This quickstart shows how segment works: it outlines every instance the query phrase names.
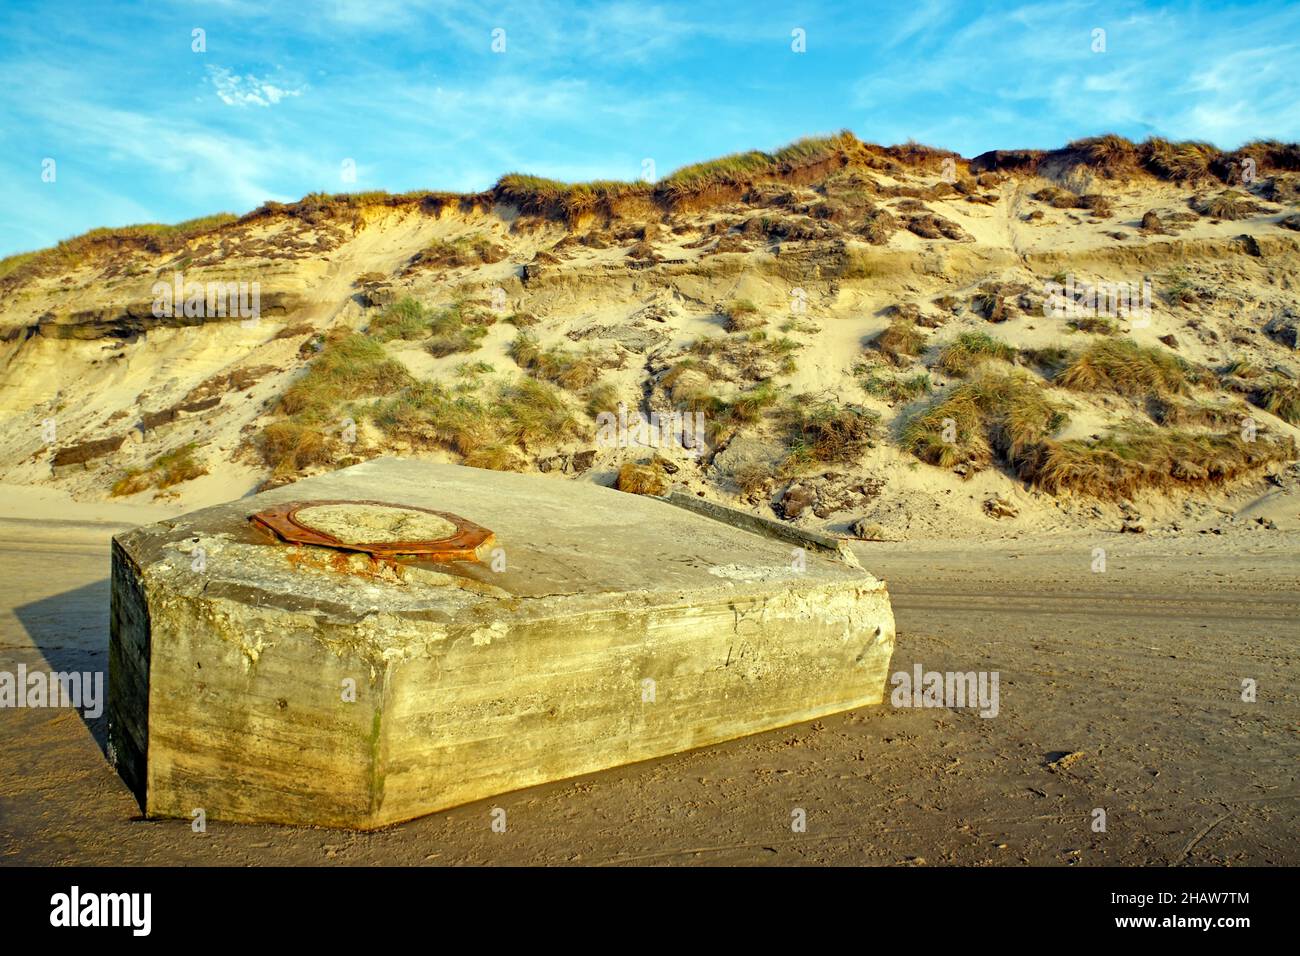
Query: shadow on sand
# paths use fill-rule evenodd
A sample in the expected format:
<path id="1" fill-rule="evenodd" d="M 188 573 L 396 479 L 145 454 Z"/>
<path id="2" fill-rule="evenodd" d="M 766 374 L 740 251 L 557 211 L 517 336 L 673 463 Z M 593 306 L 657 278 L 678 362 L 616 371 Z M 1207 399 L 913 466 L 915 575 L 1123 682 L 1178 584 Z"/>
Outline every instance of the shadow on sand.
<path id="1" fill-rule="evenodd" d="M 98 717 L 88 718 L 81 709 L 77 711 L 102 753 L 107 754 L 107 712 L 110 582 L 107 578 L 37 601 L 15 607 L 14 613 L 43 657 L 49 670 L 56 672 L 103 672 L 103 711 Z"/>

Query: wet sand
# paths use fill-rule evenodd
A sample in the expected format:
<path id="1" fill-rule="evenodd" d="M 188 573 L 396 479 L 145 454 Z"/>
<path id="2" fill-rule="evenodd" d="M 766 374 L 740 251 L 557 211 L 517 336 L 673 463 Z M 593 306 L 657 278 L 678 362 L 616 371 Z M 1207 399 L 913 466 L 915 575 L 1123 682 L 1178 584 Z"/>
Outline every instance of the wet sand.
<path id="1" fill-rule="evenodd" d="M 1300 661 L 1300 533 L 1244 531 L 1222 536 L 1190 534 L 1160 539 L 1116 534 L 953 545 L 909 542 L 858 547 L 865 567 L 889 581 L 900 633 L 892 670 L 998 671 L 999 714 L 987 719 L 970 710 L 878 706 L 705 749 L 513 793 L 370 834 L 210 822 L 206 833 L 193 833 L 188 821 L 146 821 L 103 755 L 104 719 L 86 721 L 74 710 L 0 709 L 0 862 L 32 864 L 579 864 L 1190 865 L 1300 864 Z M 108 638 L 108 538 L 113 526 L 0 520 L 0 669 L 104 670 Z M 1241 700 L 1243 677 L 1258 681 L 1258 701 Z M 507 810 L 506 833 L 491 830 L 493 807 Z M 1107 549 L 1105 573 L 1092 572 L 1096 546 Z M 807 832 L 790 829 L 795 809 L 806 810 Z M 1092 829 L 1098 807 L 1106 812 L 1106 832 Z"/>

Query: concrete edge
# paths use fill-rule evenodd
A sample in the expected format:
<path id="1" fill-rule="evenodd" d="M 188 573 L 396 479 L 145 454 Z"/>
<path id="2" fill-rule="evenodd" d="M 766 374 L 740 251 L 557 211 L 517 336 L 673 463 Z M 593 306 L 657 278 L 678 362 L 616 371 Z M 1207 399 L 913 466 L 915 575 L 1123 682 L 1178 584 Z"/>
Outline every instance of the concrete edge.
<path id="1" fill-rule="evenodd" d="M 862 570 L 862 566 L 854 553 L 845 542 L 831 535 L 790 526 L 786 524 L 693 496 L 680 491 L 673 491 L 668 495 L 656 499 L 742 530 L 794 544 L 832 557 L 855 569 Z"/>

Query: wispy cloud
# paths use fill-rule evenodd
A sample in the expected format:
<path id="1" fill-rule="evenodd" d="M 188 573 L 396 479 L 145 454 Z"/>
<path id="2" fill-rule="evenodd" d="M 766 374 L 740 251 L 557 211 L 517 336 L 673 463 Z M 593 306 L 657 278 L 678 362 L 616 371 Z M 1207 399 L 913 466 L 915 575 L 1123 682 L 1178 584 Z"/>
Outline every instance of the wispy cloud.
<path id="1" fill-rule="evenodd" d="M 243 107 L 252 106 L 269 107 L 288 97 L 296 97 L 302 94 L 305 87 L 285 87 L 250 74 L 240 76 L 223 67 L 208 66 L 208 79 L 220 100 L 228 106 Z"/>

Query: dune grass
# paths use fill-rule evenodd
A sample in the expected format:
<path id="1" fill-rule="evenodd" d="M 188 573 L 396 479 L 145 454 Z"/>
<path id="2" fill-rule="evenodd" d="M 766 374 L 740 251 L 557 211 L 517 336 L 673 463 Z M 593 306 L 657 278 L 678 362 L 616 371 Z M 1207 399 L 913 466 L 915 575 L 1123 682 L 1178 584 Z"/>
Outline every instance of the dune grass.
<path id="1" fill-rule="evenodd" d="M 702 359 L 717 359 L 735 365 L 743 376 L 755 379 L 766 377 L 763 367 L 766 362 L 775 363 L 779 372 L 783 374 L 793 373 L 797 368 L 795 356 L 803 345 L 788 336 L 770 337 L 762 330 L 756 330 L 745 335 L 723 336 L 704 336 L 692 343 L 690 350 L 692 356 Z"/>
<path id="2" fill-rule="evenodd" d="M 1050 493 L 1073 492 L 1110 500 L 1128 498 L 1144 488 L 1168 492 L 1177 488 L 1200 489 L 1232 483 L 1272 463 L 1294 459 L 1296 451 L 1294 442 L 1247 441 L 1235 432 L 1216 434 L 1150 427 L 1121 430 L 1091 441 L 1076 440 L 1043 442 L 1020 468 L 1021 477 Z"/>
<path id="3" fill-rule="evenodd" d="M 362 397 L 388 394 L 409 384 L 412 380 L 404 365 L 388 357 L 379 341 L 358 333 L 347 333 L 327 339 L 321 352 L 309 365 L 306 372 L 289 387 L 280 399 L 279 410 L 304 422 L 320 422 L 331 418 L 342 403 Z"/>
<path id="4" fill-rule="evenodd" d="M 495 317 L 478 311 L 462 300 L 440 308 L 427 307 L 412 297 L 406 296 L 386 308 L 372 320 L 367 330 L 369 336 L 380 342 L 387 342 L 394 339 L 411 340 L 425 339 L 426 350 L 437 357 L 477 350 Z"/>
<path id="5" fill-rule="evenodd" d="M 930 393 L 933 387 L 930 376 L 927 372 L 919 372 L 911 376 L 885 375 L 878 373 L 869 373 L 862 378 L 862 387 L 867 393 L 896 403 L 911 401 Z"/>
<path id="6" fill-rule="evenodd" d="M 1018 464 L 1032 446 L 1054 435 L 1067 420 L 1065 413 L 1033 378 L 1021 372 L 1002 371 L 989 368 L 949 392 L 946 397 L 912 417 L 903 427 L 900 438 L 902 446 L 923 461 L 947 468 L 968 460 L 984 464 L 999 458 L 1013 465 Z"/>
<path id="7" fill-rule="evenodd" d="M 418 253 L 411 263 L 412 268 L 427 265 L 449 267 L 469 266 L 500 261 L 506 255 L 506 251 L 485 234 L 477 232 L 470 235 L 458 237 L 450 240 L 436 239 Z"/>
<path id="8" fill-rule="evenodd" d="M 1249 218 L 1259 212 L 1259 206 L 1250 196 L 1237 190 L 1225 190 L 1197 204 L 1196 208 L 1198 212 L 1207 217 L 1223 220 L 1241 220 Z"/>
<path id="9" fill-rule="evenodd" d="M 730 301 L 722 310 L 726 320 L 725 327 L 728 332 L 743 332 L 752 331 L 763 327 L 765 322 L 759 312 L 758 308 L 752 301 L 744 299 Z"/>
<path id="10" fill-rule="evenodd" d="M 1237 429 L 1249 409 L 1238 401 L 1215 402 L 1200 400 L 1185 401 L 1164 395 L 1152 396 L 1148 403 L 1148 410 L 1153 420 L 1159 425 L 1180 428 L 1192 426 L 1220 429 Z"/>
<path id="11" fill-rule="evenodd" d="M 1300 384 L 1277 376 L 1266 380 L 1251 391 L 1249 398 L 1253 404 L 1292 425 L 1300 425 Z"/>
<path id="12" fill-rule="evenodd" d="M 906 318 L 897 318 L 883 331 L 872 340 L 873 347 L 890 363 L 897 366 L 907 365 L 924 350 L 927 340 L 926 336 L 920 331 L 912 321 Z"/>
<path id="13" fill-rule="evenodd" d="M 948 375 L 965 376 L 977 365 L 990 361 L 1014 363 L 1019 353 L 1016 348 L 984 332 L 978 331 L 968 331 L 960 334 L 943 348 L 934 365 Z"/>
<path id="14" fill-rule="evenodd" d="M 50 248 L 12 255 L 0 260 L 0 279 L 11 278 L 16 281 L 50 271 L 76 268 L 93 255 L 96 250 L 131 246 L 155 253 L 171 251 L 189 240 L 217 230 L 239 218 L 227 212 L 198 217 L 175 224 L 147 223 L 116 227 L 99 227 L 62 241 Z"/>
<path id="15" fill-rule="evenodd" d="M 117 497 L 135 494 L 150 488 L 163 489 L 208 474 L 208 469 L 196 459 L 197 444 L 189 443 L 158 456 L 144 468 L 129 470 L 115 482 L 110 491 L 111 496 Z"/>
<path id="16" fill-rule="evenodd" d="M 616 477 L 615 488 L 620 491 L 636 494 L 658 496 L 664 494 L 668 486 L 668 479 L 663 467 L 656 462 L 641 464 L 626 462 L 620 468 Z"/>
<path id="17" fill-rule="evenodd" d="M 271 423 L 264 427 L 258 436 L 257 447 L 264 463 L 270 468 L 273 475 L 279 477 L 296 474 L 309 467 L 329 463 L 334 457 L 335 439 L 327 434 L 322 424 L 289 418 Z"/>
<path id="18" fill-rule="evenodd" d="M 367 333 L 379 341 L 384 342 L 394 339 L 414 340 L 428 335 L 433 313 L 414 297 L 406 296 L 385 308 L 380 314 L 371 320 Z"/>
<path id="19" fill-rule="evenodd" d="M 1089 440 L 1058 440 L 1055 436 L 1067 420 L 1064 412 L 1036 382 L 1020 373 L 986 370 L 904 424 L 901 437 L 902 446 L 922 460 L 946 468 L 964 462 L 1005 464 L 1018 478 L 1053 494 L 1072 492 L 1107 500 L 1126 498 L 1143 489 L 1205 488 L 1230 483 L 1275 462 L 1295 459 L 1296 449 L 1292 440 L 1246 440 L 1236 430 L 1239 408 L 1201 403 L 1185 403 L 1169 399 L 1153 415 L 1173 424 L 1229 428 L 1222 433 L 1157 426 L 1128 426 Z"/>
<path id="20" fill-rule="evenodd" d="M 363 398 L 386 395 L 410 385 L 414 380 L 401 363 L 389 358 L 379 341 L 364 334 L 345 332 L 327 337 L 320 352 L 307 369 L 282 395 L 275 410 L 287 417 L 264 426 L 254 443 L 265 464 L 279 477 L 295 474 L 310 466 L 331 462 L 337 450 L 339 425 L 348 417 L 347 403 Z"/>
<path id="21" fill-rule="evenodd" d="M 522 330 L 506 350 L 519 366 L 533 376 L 555 384 L 571 391 L 577 391 L 594 385 L 600 377 L 602 368 L 606 367 L 592 350 L 579 351 L 556 346 L 543 349 L 535 336 Z"/>
<path id="22" fill-rule="evenodd" d="M 1161 138 L 1149 138 L 1140 148 L 1141 162 L 1144 167 L 1162 178 L 1179 182 L 1200 180 L 1212 176 L 1211 165 L 1222 154 L 1219 149 L 1208 143 L 1193 141 L 1174 142 Z"/>
<path id="23" fill-rule="evenodd" d="M 1100 340 L 1072 357 L 1069 363 L 1056 374 L 1054 383 L 1073 390 L 1089 392 L 1107 392 L 1133 397 L 1141 397 L 1151 393 L 1186 393 L 1200 377 L 1184 360 L 1170 352 L 1155 347 L 1143 346 L 1127 338 Z"/>
<path id="24" fill-rule="evenodd" d="M 851 404 L 841 405 L 828 401 L 807 401 L 807 396 L 798 396 L 787 403 L 784 413 L 788 430 L 788 452 L 779 469 L 783 475 L 794 475 L 812 467 L 828 464 L 849 464 L 861 456 L 876 436 L 880 416 L 862 406 Z"/>
<path id="25" fill-rule="evenodd" d="M 515 382 L 499 382 L 484 396 L 450 393 L 437 382 L 416 382 L 371 405 L 365 412 L 386 436 L 426 447 L 444 447 L 461 455 L 466 465 L 500 470 L 521 470 L 524 466 L 524 452 L 531 446 L 587 437 L 588 430 L 555 387 L 534 379 L 522 378 Z"/>
<path id="26" fill-rule="evenodd" d="M 1079 153 L 1085 163 L 1106 176 L 1119 176 L 1132 173 L 1136 170 L 1141 160 L 1141 154 L 1138 146 L 1129 140 L 1112 133 L 1073 141 L 1067 145 L 1067 149 Z"/>

